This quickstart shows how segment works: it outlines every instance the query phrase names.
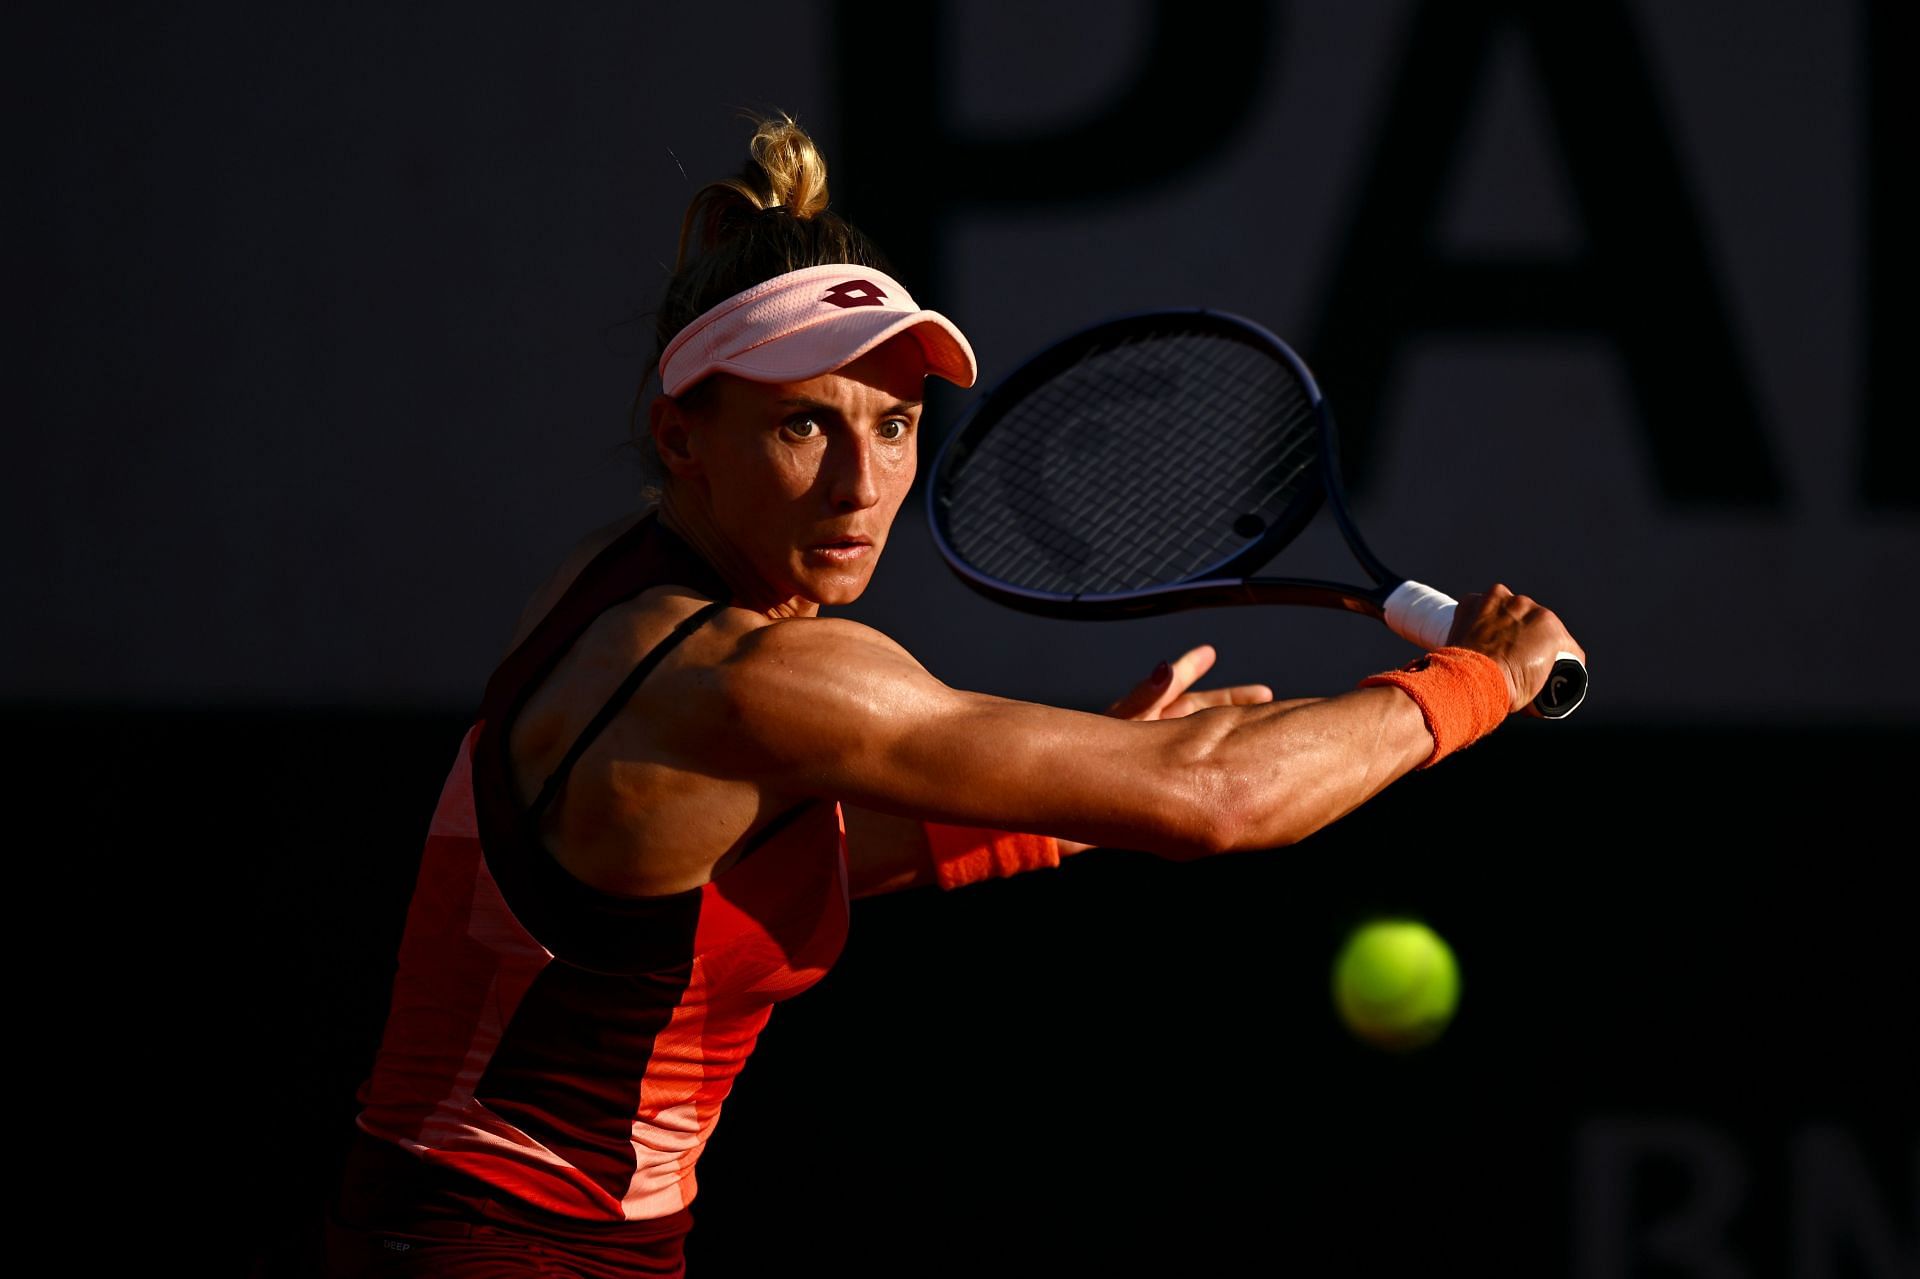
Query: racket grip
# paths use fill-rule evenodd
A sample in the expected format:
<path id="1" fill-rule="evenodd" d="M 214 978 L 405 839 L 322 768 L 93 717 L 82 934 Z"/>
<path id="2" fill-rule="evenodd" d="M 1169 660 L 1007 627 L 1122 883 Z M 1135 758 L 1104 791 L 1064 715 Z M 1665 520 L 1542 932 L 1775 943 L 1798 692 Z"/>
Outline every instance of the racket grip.
<path id="1" fill-rule="evenodd" d="M 1386 598 L 1384 612 L 1386 623 L 1394 633 L 1423 648 L 1436 649 L 1447 644 L 1457 603 L 1455 598 L 1417 582 L 1406 581 Z"/>
<path id="2" fill-rule="evenodd" d="M 1401 637 L 1424 648 L 1435 649 L 1446 645 L 1457 606 L 1456 599 L 1425 585 L 1408 580 L 1395 589 L 1385 601 L 1384 616 L 1388 627 Z M 1532 703 L 1531 710 L 1543 718 L 1558 719 L 1570 714 L 1585 699 L 1588 675 L 1583 663 L 1570 653 L 1559 653 L 1544 687 Z"/>

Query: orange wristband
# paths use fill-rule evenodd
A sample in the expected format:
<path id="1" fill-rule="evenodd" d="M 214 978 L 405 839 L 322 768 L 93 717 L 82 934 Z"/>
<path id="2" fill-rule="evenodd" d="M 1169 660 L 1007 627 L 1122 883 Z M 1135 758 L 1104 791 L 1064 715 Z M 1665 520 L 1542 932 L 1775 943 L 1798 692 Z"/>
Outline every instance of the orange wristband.
<path id="1" fill-rule="evenodd" d="M 949 890 L 991 878 L 1001 878 L 1036 869 L 1056 867 L 1060 864 L 1059 846 L 1054 837 L 990 829 L 923 822 L 940 888 Z"/>
<path id="2" fill-rule="evenodd" d="M 1449 646 L 1435 649 L 1397 670 L 1372 675 L 1359 682 L 1359 687 L 1390 685 L 1401 689 L 1416 703 L 1434 740 L 1434 751 L 1420 767 L 1429 768 L 1447 755 L 1466 746 L 1500 726 L 1510 711 L 1510 693 L 1504 670 L 1495 659 L 1475 650 Z"/>

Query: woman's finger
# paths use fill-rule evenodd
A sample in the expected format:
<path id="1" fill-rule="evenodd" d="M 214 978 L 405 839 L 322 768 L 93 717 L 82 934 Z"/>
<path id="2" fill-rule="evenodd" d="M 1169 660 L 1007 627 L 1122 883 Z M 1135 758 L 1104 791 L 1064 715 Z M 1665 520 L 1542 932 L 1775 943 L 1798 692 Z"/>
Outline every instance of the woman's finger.
<path id="1" fill-rule="evenodd" d="M 1217 659 L 1217 651 L 1209 644 L 1202 644 L 1186 651 L 1172 662 L 1172 677 L 1169 684 L 1170 691 L 1176 696 L 1184 692 L 1213 667 Z"/>
<path id="2" fill-rule="evenodd" d="M 1160 662 L 1147 678 L 1107 708 L 1107 714 L 1122 718 L 1144 720 L 1168 717 L 1168 707 L 1185 695 L 1192 684 L 1211 669 L 1217 660 L 1217 653 L 1211 645 L 1203 644 L 1188 650 L 1173 659 Z"/>
<path id="3" fill-rule="evenodd" d="M 1275 698 L 1269 685 L 1250 684 L 1203 690 L 1192 690 L 1165 705 L 1160 711 L 1160 718 L 1174 718 L 1212 707 L 1232 705 L 1255 705 L 1270 702 Z"/>
<path id="4" fill-rule="evenodd" d="M 1147 677 L 1108 707 L 1105 714 L 1126 719 L 1147 717 L 1170 696 L 1169 686 L 1173 675 L 1172 662 L 1161 661 Z"/>

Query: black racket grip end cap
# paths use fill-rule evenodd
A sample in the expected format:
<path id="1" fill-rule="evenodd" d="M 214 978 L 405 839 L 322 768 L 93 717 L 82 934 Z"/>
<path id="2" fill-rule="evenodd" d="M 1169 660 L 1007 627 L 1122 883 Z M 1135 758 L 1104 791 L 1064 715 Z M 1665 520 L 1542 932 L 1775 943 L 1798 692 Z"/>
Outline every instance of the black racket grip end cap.
<path id="1" fill-rule="evenodd" d="M 1588 672 L 1581 662 L 1571 657 L 1561 657 L 1555 664 L 1542 690 L 1533 701 L 1532 707 L 1542 718 L 1553 719 L 1564 718 L 1581 704 L 1587 694 Z"/>

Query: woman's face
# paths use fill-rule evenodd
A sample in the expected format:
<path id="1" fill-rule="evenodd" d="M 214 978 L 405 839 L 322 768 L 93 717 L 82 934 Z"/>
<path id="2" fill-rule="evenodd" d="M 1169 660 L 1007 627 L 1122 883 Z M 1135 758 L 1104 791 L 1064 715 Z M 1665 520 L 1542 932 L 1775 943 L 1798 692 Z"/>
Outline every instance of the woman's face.
<path id="1" fill-rule="evenodd" d="M 675 466 L 676 480 L 688 480 L 703 493 L 714 525 L 779 601 L 798 595 L 821 605 L 849 604 L 865 590 L 914 477 L 926 365 L 920 342 L 905 332 L 840 369 L 799 383 L 760 383 L 720 374 L 707 410 L 690 418 L 686 444 L 691 467 Z"/>

